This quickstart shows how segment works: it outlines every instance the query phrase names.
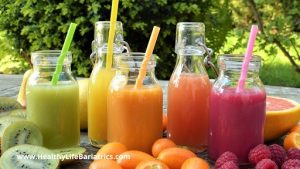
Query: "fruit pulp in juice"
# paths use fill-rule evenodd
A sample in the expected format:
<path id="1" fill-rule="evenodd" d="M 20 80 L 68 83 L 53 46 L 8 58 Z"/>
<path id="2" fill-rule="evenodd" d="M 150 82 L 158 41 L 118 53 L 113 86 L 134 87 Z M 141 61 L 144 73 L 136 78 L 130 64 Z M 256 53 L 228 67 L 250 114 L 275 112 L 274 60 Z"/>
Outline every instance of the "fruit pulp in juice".
<path id="1" fill-rule="evenodd" d="M 176 144 L 189 147 L 198 150 L 202 149 L 207 146 L 208 128 L 209 114 L 209 97 L 211 88 L 211 84 L 207 75 L 201 75 L 189 73 L 182 73 L 177 80 L 175 76 L 171 78 L 169 85 L 168 98 L 168 120 L 167 129 L 169 133 L 168 135 Z"/>
<path id="2" fill-rule="evenodd" d="M 248 155 L 249 151 L 257 145 L 263 143 L 263 132 L 265 117 L 266 95 L 264 91 L 260 90 L 250 89 L 246 89 L 242 93 L 237 93 L 236 89 L 230 88 L 225 88 L 221 93 L 213 89 L 210 98 L 210 123 L 209 146 L 208 148 L 209 156 L 212 160 L 216 160 L 221 154 L 227 151 L 231 151 L 237 155 L 241 163 L 248 163 Z"/>
<path id="3" fill-rule="evenodd" d="M 153 144 L 157 139 L 162 137 L 162 90 L 160 86 L 144 86 L 141 88 L 135 88 L 134 85 L 129 85 L 117 91 L 110 91 L 108 95 L 108 142 L 119 142 L 124 144 L 129 150 L 132 149 L 143 151 L 151 154 L 151 148 Z"/>
<path id="4" fill-rule="evenodd" d="M 27 119 L 33 122 L 38 126 L 41 131 L 43 135 L 43 143 L 45 147 L 52 149 L 67 147 L 78 146 L 80 141 L 80 130 L 79 107 L 79 93 L 78 84 L 59 84 L 54 86 L 50 84 L 31 85 L 27 86 L 26 95 L 28 104 L 27 105 L 27 112 L 28 110 Z"/>
<path id="5" fill-rule="evenodd" d="M 109 85 L 111 80 L 114 76 L 115 74 L 115 70 L 113 69 L 109 69 L 103 68 L 99 67 L 95 67 L 95 69 L 92 73 L 90 79 L 88 97 L 88 136 L 92 145 L 99 147 L 107 142 L 107 93 Z"/>

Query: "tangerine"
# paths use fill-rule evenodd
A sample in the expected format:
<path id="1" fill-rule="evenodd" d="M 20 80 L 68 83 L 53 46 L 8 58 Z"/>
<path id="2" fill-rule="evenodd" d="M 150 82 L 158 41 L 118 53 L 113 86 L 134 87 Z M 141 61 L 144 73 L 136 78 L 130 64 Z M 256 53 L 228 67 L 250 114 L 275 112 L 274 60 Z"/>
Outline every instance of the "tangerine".
<path id="1" fill-rule="evenodd" d="M 162 162 L 158 160 L 151 160 L 147 161 L 143 161 L 138 164 L 136 168 L 137 169 L 169 169 L 169 167 L 165 164 Z"/>
<path id="2" fill-rule="evenodd" d="M 114 159 L 114 161 L 117 157 L 117 155 L 118 155 L 126 151 L 127 151 L 127 149 L 125 145 L 121 143 L 117 142 L 113 142 L 106 144 L 100 149 L 98 151 L 96 155 L 97 158 L 100 159 Z"/>
<path id="3" fill-rule="evenodd" d="M 124 169 L 135 169 L 138 164 L 143 161 L 150 160 L 154 160 L 154 157 L 148 154 L 141 151 L 133 150 L 129 150 L 131 151 L 126 151 L 119 155 L 120 157 L 124 157 L 122 158 L 117 159 L 117 163 Z"/>
<path id="4" fill-rule="evenodd" d="M 105 160 L 101 159 L 103 160 L 96 160 L 91 163 L 89 167 L 89 169 L 122 169 L 122 167 L 118 165 L 116 161 L 112 160 Z"/>
<path id="5" fill-rule="evenodd" d="M 181 168 L 182 169 L 210 169 L 210 167 L 208 163 L 208 162 L 201 158 L 196 157 L 192 157 L 192 158 L 187 159 L 183 164 Z"/>
<path id="6" fill-rule="evenodd" d="M 161 151 L 167 148 L 176 147 L 176 144 L 171 140 L 166 138 L 162 138 L 157 140 L 156 140 L 153 145 L 152 148 L 152 155 L 155 157 L 157 157 Z"/>
<path id="7" fill-rule="evenodd" d="M 172 169 L 181 169 L 182 164 L 188 159 L 194 157 L 196 157 L 196 154 L 195 154 L 191 151 L 183 148 L 173 147 L 165 149 L 161 152 L 160 152 L 157 158 L 157 159 L 162 161 L 163 163 L 167 164 L 168 167 Z"/>

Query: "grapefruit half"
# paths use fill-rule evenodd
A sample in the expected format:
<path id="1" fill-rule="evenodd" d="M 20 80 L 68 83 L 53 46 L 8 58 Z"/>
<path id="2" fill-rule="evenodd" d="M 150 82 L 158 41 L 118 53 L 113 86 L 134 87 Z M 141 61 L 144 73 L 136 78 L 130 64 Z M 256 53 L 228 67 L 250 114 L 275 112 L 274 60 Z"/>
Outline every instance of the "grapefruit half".
<path id="1" fill-rule="evenodd" d="M 266 119 L 264 129 L 264 140 L 267 141 L 273 140 L 281 136 L 287 132 L 299 122 L 300 118 L 300 105 L 299 103 L 289 99 L 279 97 L 267 96 L 266 105 Z"/>

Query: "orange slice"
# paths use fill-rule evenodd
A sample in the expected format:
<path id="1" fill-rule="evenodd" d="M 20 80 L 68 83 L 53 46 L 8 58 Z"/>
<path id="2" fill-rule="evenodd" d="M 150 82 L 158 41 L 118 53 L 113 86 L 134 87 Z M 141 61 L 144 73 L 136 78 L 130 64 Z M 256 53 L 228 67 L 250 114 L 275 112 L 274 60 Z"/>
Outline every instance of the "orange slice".
<path id="1" fill-rule="evenodd" d="M 284 147 L 287 151 L 288 150 L 291 148 L 296 148 L 300 149 L 300 133 L 294 132 L 292 132 L 286 136 L 284 140 Z"/>

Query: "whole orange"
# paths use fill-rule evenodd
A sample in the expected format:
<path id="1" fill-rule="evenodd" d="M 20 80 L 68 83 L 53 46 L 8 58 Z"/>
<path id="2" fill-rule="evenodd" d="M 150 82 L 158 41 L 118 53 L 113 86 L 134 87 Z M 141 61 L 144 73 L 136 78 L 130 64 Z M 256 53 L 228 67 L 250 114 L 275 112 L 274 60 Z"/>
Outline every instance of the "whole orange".
<path id="1" fill-rule="evenodd" d="M 112 142 L 107 144 L 106 144 L 100 149 L 98 151 L 96 155 L 96 158 L 101 159 L 107 159 L 107 158 L 115 160 L 117 156 L 118 155 L 126 151 L 127 149 L 125 145 L 121 143 L 117 142 Z"/>
<path id="2" fill-rule="evenodd" d="M 157 157 L 160 152 L 167 148 L 176 147 L 176 144 L 171 140 L 166 138 L 162 138 L 157 140 L 156 140 L 153 145 L 152 148 L 152 155 L 155 157 Z"/>
<path id="3" fill-rule="evenodd" d="M 197 157 L 193 157 L 188 159 L 183 163 L 183 164 L 181 168 L 182 169 L 210 169 L 210 167 L 208 163 L 208 162 L 203 159 Z"/>
<path id="4" fill-rule="evenodd" d="M 117 164 L 116 161 L 112 160 L 96 160 L 90 164 L 89 169 L 122 169 L 122 167 Z"/>
<path id="5" fill-rule="evenodd" d="M 169 167 L 165 164 L 162 162 L 158 160 L 151 160 L 147 161 L 144 161 L 140 162 L 136 168 L 137 169 L 169 169 Z"/>
<path id="6" fill-rule="evenodd" d="M 141 151 L 133 150 L 129 150 L 131 151 L 126 151 L 119 155 L 119 157 L 123 157 L 118 159 L 117 158 L 117 163 L 124 169 L 135 169 L 138 164 L 143 161 L 154 160 L 154 157 L 148 154 Z"/>
<path id="7" fill-rule="evenodd" d="M 172 147 L 173 148 L 169 148 L 165 149 L 161 152 L 159 154 L 157 158 L 157 159 L 162 161 L 163 163 L 167 164 L 167 166 L 171 169 L 181 169 L 182 164 L 188 159 L 194 157 L 196 157 L 196 153 L 195 155 L 192 151 L 182 148 Z"/>

